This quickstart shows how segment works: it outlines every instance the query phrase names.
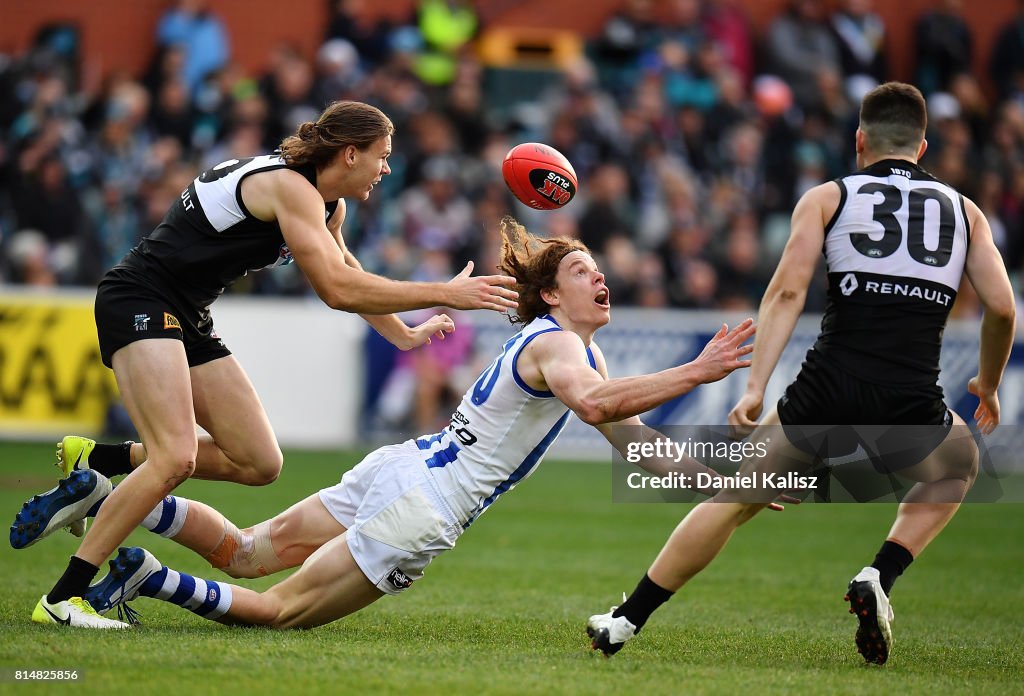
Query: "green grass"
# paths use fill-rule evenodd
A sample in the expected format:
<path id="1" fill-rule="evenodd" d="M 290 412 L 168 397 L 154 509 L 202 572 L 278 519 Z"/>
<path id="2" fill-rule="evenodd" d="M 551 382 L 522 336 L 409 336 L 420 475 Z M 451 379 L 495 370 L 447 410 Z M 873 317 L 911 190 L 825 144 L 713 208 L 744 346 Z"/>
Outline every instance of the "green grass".
<path id="1" fill-rule="evenodd" d="M 190 693 L 507 693 L 665 694 L 718 693 L 1024 693 L 1024 596 L 1020 576 L 1024 563 L 1024 505 L 966 505 L 946 531 L 900 581 L 894 593 L 896 650 L 886 667 L 866 666 L 853 647 L 854 622 L 841 598 L 848 579 L 872 558 L 893 517 L 892 505 L 807 505 L 778 514 L 766 513 L 738 533 L 722 556 L 656 615 L 637 639 L 611 661 L 591 651 L 582 629 L 588 614 L 605 611 L 636 583 L 687 506 L 611 504 L 610 465 L 550 462 L 492 509 L 403 596 L 385 598 L 356 615 L 317 630 L 290 633 L 223 627 L 161 602 L 138 600 L 145 624 L 129 632 L 113 634 L 58 630 L 29 623 L 31 609 L 60 573 L 76 541 L 62 533 L 24 551 L 0 550 L 0 668 L 84 669 L 77 693 L 153 692 L 157 686 L 178 686 Z M 258 489 L 190 480 L 178 493 L 213 504 L 242 525 L 259 521 L 336 479 L 356 461 L 356 454 L 288 453 L 284 475 L 272 486 Z M 10 444 L 0 446 L 0 508 L 10 520 L 25 498 L 51 485 L 50 445 Z M 201 576 L 225 579 L 196 556 L 166 540 L 140 531 L 130 541 L 151 548 L 164 563 Z M 52 684 L 33 687 L 0 682 L 0 693 L 68 690 Z M 271 584 L 266 580 L 241 582 L 259 588 Z"/>

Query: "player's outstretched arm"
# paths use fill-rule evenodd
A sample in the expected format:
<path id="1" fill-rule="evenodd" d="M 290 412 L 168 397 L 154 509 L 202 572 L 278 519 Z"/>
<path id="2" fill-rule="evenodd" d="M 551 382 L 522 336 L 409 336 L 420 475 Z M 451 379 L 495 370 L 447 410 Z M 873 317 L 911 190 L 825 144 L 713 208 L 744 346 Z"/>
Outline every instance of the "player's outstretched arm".
<path id="1" fill-rule="evenodd" d="M 325 207 L 322 198 L 302 176 L 292 171 L 284 169 L 251 176 L 243 184 L 243 197 L 251 213 L 262 220 L 278 220 L 286 243 L 318 296 L 330 307 L 345 311 L 369 314 L 383 314 L 437 306 L 446 306 L 458 309 L 490 309 L 498 311 L 517 307 L 517 293 L 510 288 L 516 280 L 506 276 L 470 276 L 471 265 L 449 283 L 404 282 L 387 279 L 348 265 L 341 249 L 324 225 Z"/>
<path id="2" fill-rule="evenodd" d="M 361 317 L 391 344 L 403 351 L 410 350 L 424 344 L 429 344 L 434 336 L 443 341 L 446 334 L 455 331 L 455 324 L 447 314 L 434 315 L 419 325 L 410 327 L 395 314 L 364 314 Z M 335 218 L 327 224 L 342 251 L 346 262 L 349 266 L 362 270 L 361 264 L 346 246 L 340 232 L 340 221 L 336 222 L 338 228 L 334 228 Z M 340 200 L 339 211 L 344 209 Z"/>
<path id="3" fill-rule="evenodd" d="M 749 361 L 743 358 L 753 349 L 746 342 L 755 332 L 753 321 L 748 319 L 729 331 L 725 324 L 707 345 L 699 356 L 689 363 L 652 374 L 608 380 L 590 366 L 583 341 L 574 333 L 566 331 L 546 333 L 534 339 L 520 357 L 518 366 L 521 376 L 551 391 L 586 423 L 593 425 L 620 421 L 647 411 L 690 391 L 698 385 L 719 380 L 735 370 L 749 366 Z"/>
<path id="4" fill-rule="evenodd" d="M 982 433 L 988 434 L 998 426 L 1000 417 L 999 401 L 997 393 L 1012 346 L 1015 328 L 1015 297 L 1002 258 L 993 241 L 990 227 L 984 215 L 973 202 L 965 198 L 965 205 L 971 231 L 971 238 L 966 261 L 966 273 L 984 308 L 981 331 L 978 375 L 969 381 L 968 390 L 980 399 L 974 416 Z"/>
<path id="5" fill-rule="evenodd" d="M 823 244 L 826 215 L 830 218 L 839 203 L 839 189 L 835 183 L 830 182 L 811 189 L 798 202 L 792 215 L 791 234 L 775 272 L 761 301 L 758 316 L 759 331 L 754 344 L 754 353 L 746 392 L 728 416 L 729 423 L 742 434 L 750 434 L 762 412 L 764 391 L 804 307 L 808 288 Z"/>
<path id="6" fill-rule="evenodd" d="M 678 480 L 693 481 L 692 492 L 713 497 L 719 489 L 711 485 L 701 486 L 697 484 L 707 482 L 714 483 L 720 473 L 693 458 L 685 455 L 674 458 L 664 456 L 638 457 L 632 456 L 638 451 L 637 447 L 643 443 L 671 442 L 671 438 L 642 422 L 638 415 L 616 423 L 605 423 L 595 426 L 622 457 L 628 461 L 635 461 L 636 465 L 655 476 L 662 477 L 675 473 L 687 477 Z M 592 349 L 595 359 L 595 369 L 605 380 L 610 379 L 604 355 L 597 346 L 593 344 Z M 798 499 L 783 495 L 779 497 L 780 502 L 800 503 Z M 780 511 L 785 508 L 778 502 L 773 502 L 768 506 L 770 510 Z M 673 451 L 671 447 L 664 447 L 659 451 Z"/>

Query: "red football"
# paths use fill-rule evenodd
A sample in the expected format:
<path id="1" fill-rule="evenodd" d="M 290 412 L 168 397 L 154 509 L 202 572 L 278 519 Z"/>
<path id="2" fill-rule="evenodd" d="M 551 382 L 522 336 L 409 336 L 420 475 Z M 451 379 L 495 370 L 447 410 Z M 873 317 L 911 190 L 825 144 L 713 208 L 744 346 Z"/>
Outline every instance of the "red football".
<path id="1" fill-rule="evenodd" d="M 502 165 L 502 174 L 507 185 L 516 198 L 529 207 L 540 210 L 550 210 L 562 208 L 572 200 L 576 194 L 578 183 L 576 174 L 571 164 L 561 153 L 549 146 L 539 143 L 525 143 L 513 147 L 506 156 Z"/>

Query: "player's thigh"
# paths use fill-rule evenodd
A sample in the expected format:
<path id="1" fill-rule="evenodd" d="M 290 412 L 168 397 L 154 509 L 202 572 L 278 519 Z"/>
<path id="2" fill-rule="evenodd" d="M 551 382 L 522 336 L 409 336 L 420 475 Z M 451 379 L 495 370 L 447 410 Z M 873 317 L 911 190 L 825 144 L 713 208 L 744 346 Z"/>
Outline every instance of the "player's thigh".
<path id="1" fill-rule="evenodd" d="M 306 560 L 300 569 L 287 579 L 269 589 L 266 593 L 279 609 L 273 624 L 274 628 L 310 628 L 328 623 L 348 615 L 370 604 L 384 594 L 366 578 L 356 563 L 348 547 L 346 535 L 341 535 L 323 545 Z"/>
<path id="2" fill-rule="evenodd" d="M 181 454 L 180 450 L 191 448 L 191 458 L 195 458 L 196 434 L 192 389 L 185 349 L 180 340 L 159 338 L 135 341 L 117 350 L 112 357 L 112 366 L 125 407 L 151 457 L 155 452 L 171 452 Z"/>
<path id="3" fill-rule="evenodd" d="M 327 509 L 318 494 L 314 494 L 293 505 L 270 520 L 271 543 L 278 558 L 289 568 L 301 563 L 319 548 L 345 533 L 346 529 Z"/>
<path id="4" fill-rule="evenodd" d="M 772 477 L 791 473 L 802 474 L 813 468 L 815 460 L 813 456 L 796 447 L 790 440 L 780 422 L 776 407 L 773 407 L 764 417 L 754 431 L 745 441 L 753 446 L 748 448 L 753 454 L 744 459 L 737 474 L 741 478 L 753 477 L 754 486 L 722 490 L 714 497 L 717 502 L 736 502 L 762 507 L 772 502 L 783 491 L 765 484 L 765 475 Z"/>
<path id="5" fill-rule="evenodd" d="M 979 456 L 978 448 L 970 429 L 959 415 L 952 411 L 953 423 L 942 442 L 923 460 L 912 466 L 900 469 L 896 474 L 918 482 L 928 483 L 948 479 L 960 479 L 973 482 L 977 472 Z"/>
<path id="6" fill-rule="evenodd" d="M 739 470 L 741 474 L 759 473 L 784 474 L 792 472 L 801 473 L 812 467 L 815 461 L 813 456 L 794 445 L 781 422 L 778 414 L 777 407 L 773 407 L 764 417 L 755 430 L 745 441 L 755 446 L 749 450 L 754 453 L 745 459 Z"/>
<path id="7" fill-rule="evenodd" d="M 240 464 L 271 464 L 280 459 L 280 450 L 267 415 L 251 381 L 238 361 L 232 354 L 190 368 L 191 380 L 196 420 L 213 438 L 219 448 L 233 461 Z"/>

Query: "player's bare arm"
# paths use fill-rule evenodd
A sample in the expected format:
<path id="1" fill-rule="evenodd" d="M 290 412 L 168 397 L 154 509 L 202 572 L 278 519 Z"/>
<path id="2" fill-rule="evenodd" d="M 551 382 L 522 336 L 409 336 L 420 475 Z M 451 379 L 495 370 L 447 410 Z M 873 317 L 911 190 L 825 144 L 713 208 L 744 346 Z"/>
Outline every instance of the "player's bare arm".
<path id="1" fill-rule="evenodd" d="M 362 318 L 390 343 L 401 350 L 406 351 L 430 342 L 433 337 L 443 340 L 446 333 L 454 332 L 455 324 L 447 314 L 435 315 L 417 326 L 409 327 L 396 314 L 359 314 Z M 347 209 L 345 199 L 338 199 L 338 207 L 327 223 L 327 227 L 342 252 L 346 265 L 360 270 L 364 270 L 358 260 L 347 247 L 341 232 Z"/>
<path id="2" fill-rule="evenodd" d="M 615 449 L 625 458 L 628 453 L 627 449 L 631 443 L 664 441 L 671 440 L 668 436 L 642 422 L 639 416 L 633 416 L 618 422 L 597 424 L 596 428 Z M 691 457 L 683 457 L 678 460 L 665 457 L 643 457 L 636 463 L 639 467 L 656 476 L 663 476 L 674 473 L 684 474 L 696 482 L 698 473 L 704 473 L 712 477 L 719 476 L 718 472 Z M 591 350 L 594 356 L 595 368 L 604 380 L 610 379 L 606 361 L 601 350 L 596 343 L 591 343 Z M 798 499 L 783 495 L 778 498 L 781 502 L 799 504 Z M 779 501 L 769 504 L 769 510 L 778 511 L 785 509 Z M 713 488 L 695 490 L 706 495 L 713 496 L 718 490 Z"/>
<path id="3" fill-rule="evenodd" d="M 984 308 L 981 330 L 978 374 L 968 382 L 968 390 L 979 398 L 979 404 L 974 415 L 980 430 L 987 435 L 999 425 L 1000 411 L 997 391 L 1011 350 L 1015 328 L 1015 303 L 1014 294 L 1001 256 L 993 241 L 990 227 L 984 215 L 974 202 L 965 198 L 965 206 L 971 230 L 971 243 L 968 249 L 965 271 Z"/>
<path id="4" fill-rule="evenodd" d="M 751 431 L 761 414 L 766 386 L 789 339 L 805 304 L 807 292 L 822 249 L 825 226 L 839 205 L 840 193 L 837 184 L 829 182 L 808 190 L 796 205 L 791 220 L 791 234 L 778 265 L 761 302 L 758 319 L 759 331 L 754 343 L 755 349 L 745 394 L 729 414 L 728 421 L 744 435 Z"/>
<path id="5" fill-rule="evenodd" d="M 277 220 L 286 243 L 316 292 L 332 308 L 356 313 L 381 314 L 438 306 L 448 306 L 459 309 L 490 309 L 498 311 L 516 307 L 516 293 L 507 287 L 514 284 L 514 279 L 502 276 L 470 276 L 471 266 L 449 283 L 415 283 L 394 281 L 362 271 L 347 264 L 336 239 L 324 228 L 325 204 L 318 192 L 297 172 L 281 169 L 249 177 L 242 185 L 243 200 L 251 213 L 261 220 Z"/>
<path id="6" fill-rule="evenodd" d="M 753 348 L 743 343 L 755 333 L 753 321 L 748 319 L 730 331 L 724 325 L 696 359 L 689 363 L 649 375 L 608 380 L 590 366 L 582 339 L 571 331 L 553 332 L 538 337 L 520 355 L 519 372 L 530 386 L 551 391 L 585 422 L 591 425 L 620 421 L 647 411 L 702 384 L 719 380 L 735 370 L 750 365 L 744 358 Z"/>

